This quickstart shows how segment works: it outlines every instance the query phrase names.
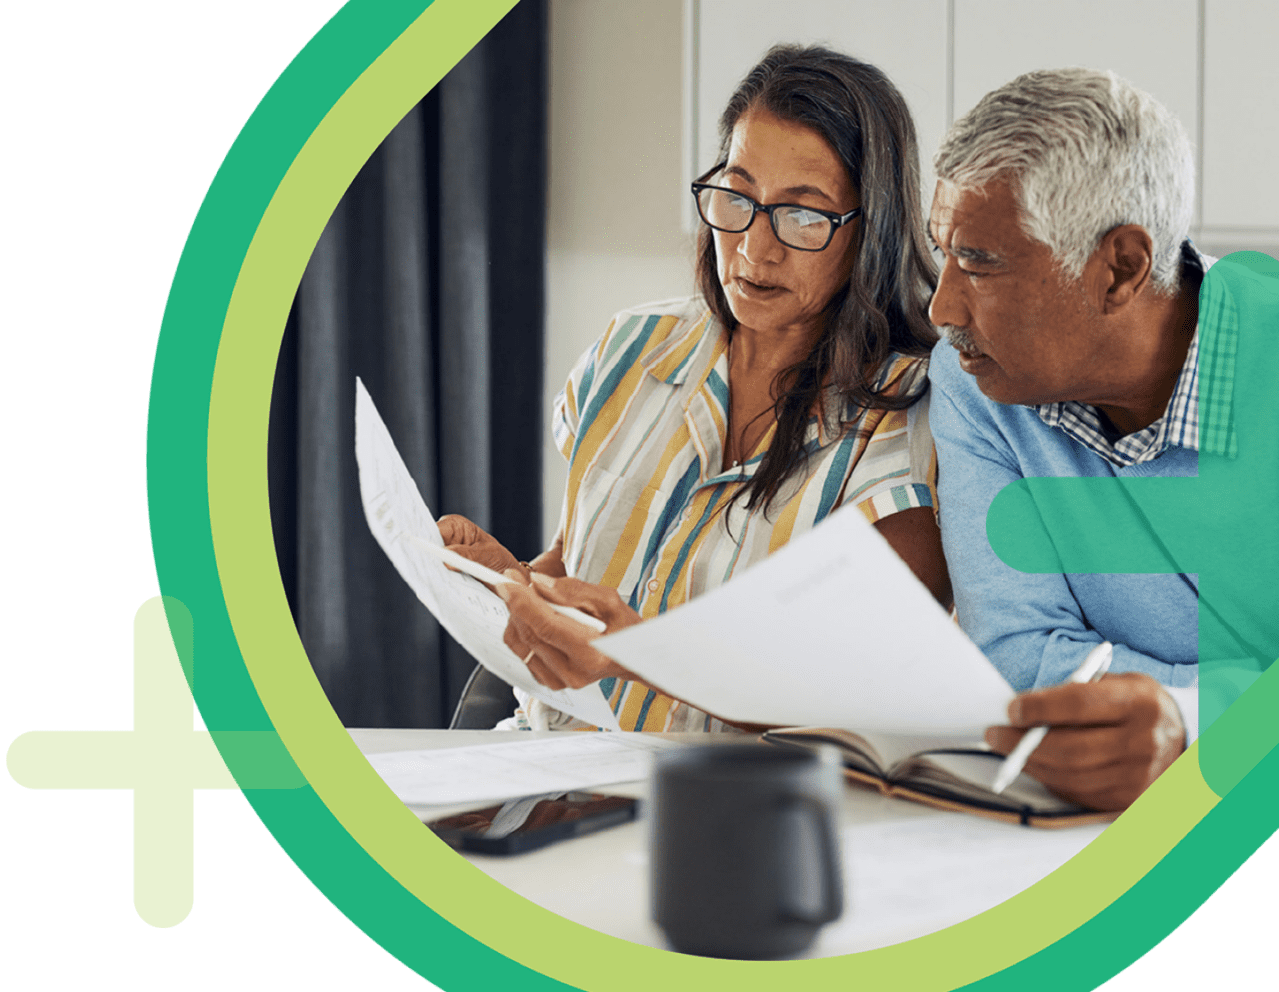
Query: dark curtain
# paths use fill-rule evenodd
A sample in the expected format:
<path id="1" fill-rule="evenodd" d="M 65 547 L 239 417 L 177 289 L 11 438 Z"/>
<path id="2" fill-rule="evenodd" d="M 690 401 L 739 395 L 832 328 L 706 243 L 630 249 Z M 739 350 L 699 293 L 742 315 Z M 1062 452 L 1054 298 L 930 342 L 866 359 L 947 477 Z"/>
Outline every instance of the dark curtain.
<path id="1" fill-rule="evenodd" d="M 269 454 L 271 513 L 281 573 L 303 644 L 327 695 L 346 727 L 445 727 L 474 661 L 443 632 L 402 581 L 369 532 L 361 508 L 354 454 L 353 414 L 355 378 L 363 378 L 426 502 L 438 516 L 451 511 L 469 516 L 525 560 L 540 551 L 546 123 L 546 0 L 523 0 L 393 131 L 366 164 L 336 209 L 308 265 L 288 321 L 272 395 Z"/>

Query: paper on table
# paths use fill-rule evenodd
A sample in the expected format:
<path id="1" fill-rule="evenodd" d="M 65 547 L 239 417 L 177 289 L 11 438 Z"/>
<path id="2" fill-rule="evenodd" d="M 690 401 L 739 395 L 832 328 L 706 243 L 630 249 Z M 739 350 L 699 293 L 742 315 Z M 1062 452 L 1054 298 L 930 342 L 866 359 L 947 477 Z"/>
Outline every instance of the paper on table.
<path id="1" fill-rule="evenodd" d="M 594 645 L 648 682 L 715 715 L 735 721 L 905 733 L 981 735 L 983 727 L 1004 722 L 1013 690 L 979 650 L 957 627 L 858 509 L 848 506 L 725 585 L 655 619 L 596 640 Z"/>
<path id="2" fill-rule="evenodd" d="M 815 953 L 849 952 L 867 950 L 919 937 L 970 918 L 1013 897 L 1066 863 L 1102 832 L 1104 824 L 1041 831 L 956 813 L 858 823 L 841 830 L 844 878 L 857 899 L 857 912 L 849 913 L 823 931 Z"/>
<path id="3" fill-rule="evenodd" d="M 618 723 L 597 684 L 574 690 L 551 690 L 535 680 L 519 657 L 507 648 L 502 639 L 509 614 L 504 603 L 477 580 L 446 568 L 439 560 L 410 541 L 408 535 L 442 546 L 438 528 L 362 382 L 356 379 L 356 453 L 362 502 L 371 532 L 403 578 L 451 636 L 483 666 L 508 683 L 562 711 L 597 726 L 618 730 Z"/>
<path id="4" fill-rule="evenodd" d="M 446 749 L 376 753 L 367 756 L 371 765 L 401 801 L 409 805 L 424 806 L 485 800 L 503 800 L 530 794 L 561 792 L 647 778 L 655 751 L 680 745 L 648 734 L 619 732 L 615 734 L 569 733 L 557 739 L 534 739 Z"/>

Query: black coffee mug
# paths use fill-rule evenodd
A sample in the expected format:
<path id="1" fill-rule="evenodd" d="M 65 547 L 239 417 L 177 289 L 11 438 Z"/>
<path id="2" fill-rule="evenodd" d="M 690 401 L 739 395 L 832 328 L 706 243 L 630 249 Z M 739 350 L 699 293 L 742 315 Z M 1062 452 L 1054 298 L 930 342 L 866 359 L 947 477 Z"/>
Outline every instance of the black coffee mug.
<path id="1" fill-rule="evenodd" d="M 794 955 L 809 946 L 822 926 L 841 915 L 843 902 L 836 824 L 842 786 L 838 761 L 826 761 L 813 752 L 761 744 L 701 745 L 661 754 L 654 769 L 650 861 L 653 916 L 676 951 L 705 956 L 760 959 Z"/>

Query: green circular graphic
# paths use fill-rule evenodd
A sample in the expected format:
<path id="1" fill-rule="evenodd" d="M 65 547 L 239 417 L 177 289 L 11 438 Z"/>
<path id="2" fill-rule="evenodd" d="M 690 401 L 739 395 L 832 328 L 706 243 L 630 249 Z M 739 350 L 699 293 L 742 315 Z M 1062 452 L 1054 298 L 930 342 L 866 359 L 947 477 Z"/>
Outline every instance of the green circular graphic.
<path id="1" fill-rule="evenodd" d="M 195 697 L 210 732 L 275 729 L 309 785 L 295 790 L 245 789 L 250 803 L 289 855 L 347 916 L 404 963 L 448 991 L 497 987 L 609 990 L 734 988 L 743 992 L 795 985 L 908 989 L 1091 988 L 1123 968 L 1177 926 L 1273 831 L 1279 818 L 1279 758 L 1250 756 L 1250 771 L 1221 799 L 1203 782 L 1194 746 L 1126 813 L 1067 865 L 1010 901 L 952 928 L 892 947 L 842 957 L 766 963 L 702 959 L 632 944 L 567 921 L 516 896 L 437 842 L 370 769 L 323 695 L 293 625 L 275 559 L 267 498 L 267 426 L 274 369 L 289 307 L 318 236 L 353 176 L 402 116 L 513 6 L 512 0 L 437 0 L 433 3 L 354 0 L 317 34 L 270 89 L 231 148 L 201 207 L 175 275 L 157 349 L 148 426 L 148 483 L 154 551 L 162 592 L 184 603 L 194 616 Z M 1265 719 L 1273 680 L 1268 672 L 1249 691 L 1252 719 Z M 1236 706 L 1206 733 L 1224 736 L 1236 721 Z M 224 752 L 234 775 L 246 781 L 233 753 Z"/>

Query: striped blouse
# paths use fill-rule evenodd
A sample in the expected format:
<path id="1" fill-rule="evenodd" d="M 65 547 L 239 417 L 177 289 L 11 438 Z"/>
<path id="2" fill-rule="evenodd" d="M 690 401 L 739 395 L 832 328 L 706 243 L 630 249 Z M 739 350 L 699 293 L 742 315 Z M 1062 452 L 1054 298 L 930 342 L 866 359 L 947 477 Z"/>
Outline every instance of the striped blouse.
<path id="1" fill-rule="evenodd" d="M 774 424 L 740 468 L 722 465 L 728 405 L 728 335 L 699 296 L 644 306 L 617 314 L 603 337 L 578 362 L 556 402 L 553 417 L 554 438 L 569 467 L 561 524 L 564 563 L 570 576 L 615 588 L 643 618 L 651 618 L 715 587 L 847 504 L 857 507 L 872 522 L 910 507 L 935 507 L 936 462 L 927 423 L 928 396 L 902 411 L 850 409 L 843 428 L 831 431 L 816 415 L 809 420 L 804 467 L 785 483 L 766 513 L 762 507 L 750 512 L 733 495 L 757 469 L 776 429 Z M 606 679 L 600 683 L 624 730 L 730 730 L 708 714 L 628 680 Z M 875 386 L 897 394 L 922 387 L 928 360 L 893 354 Z M 586 725 L 521 697 L 526 713 L 517 714 L 520 723 L 567 728 Z"/>

